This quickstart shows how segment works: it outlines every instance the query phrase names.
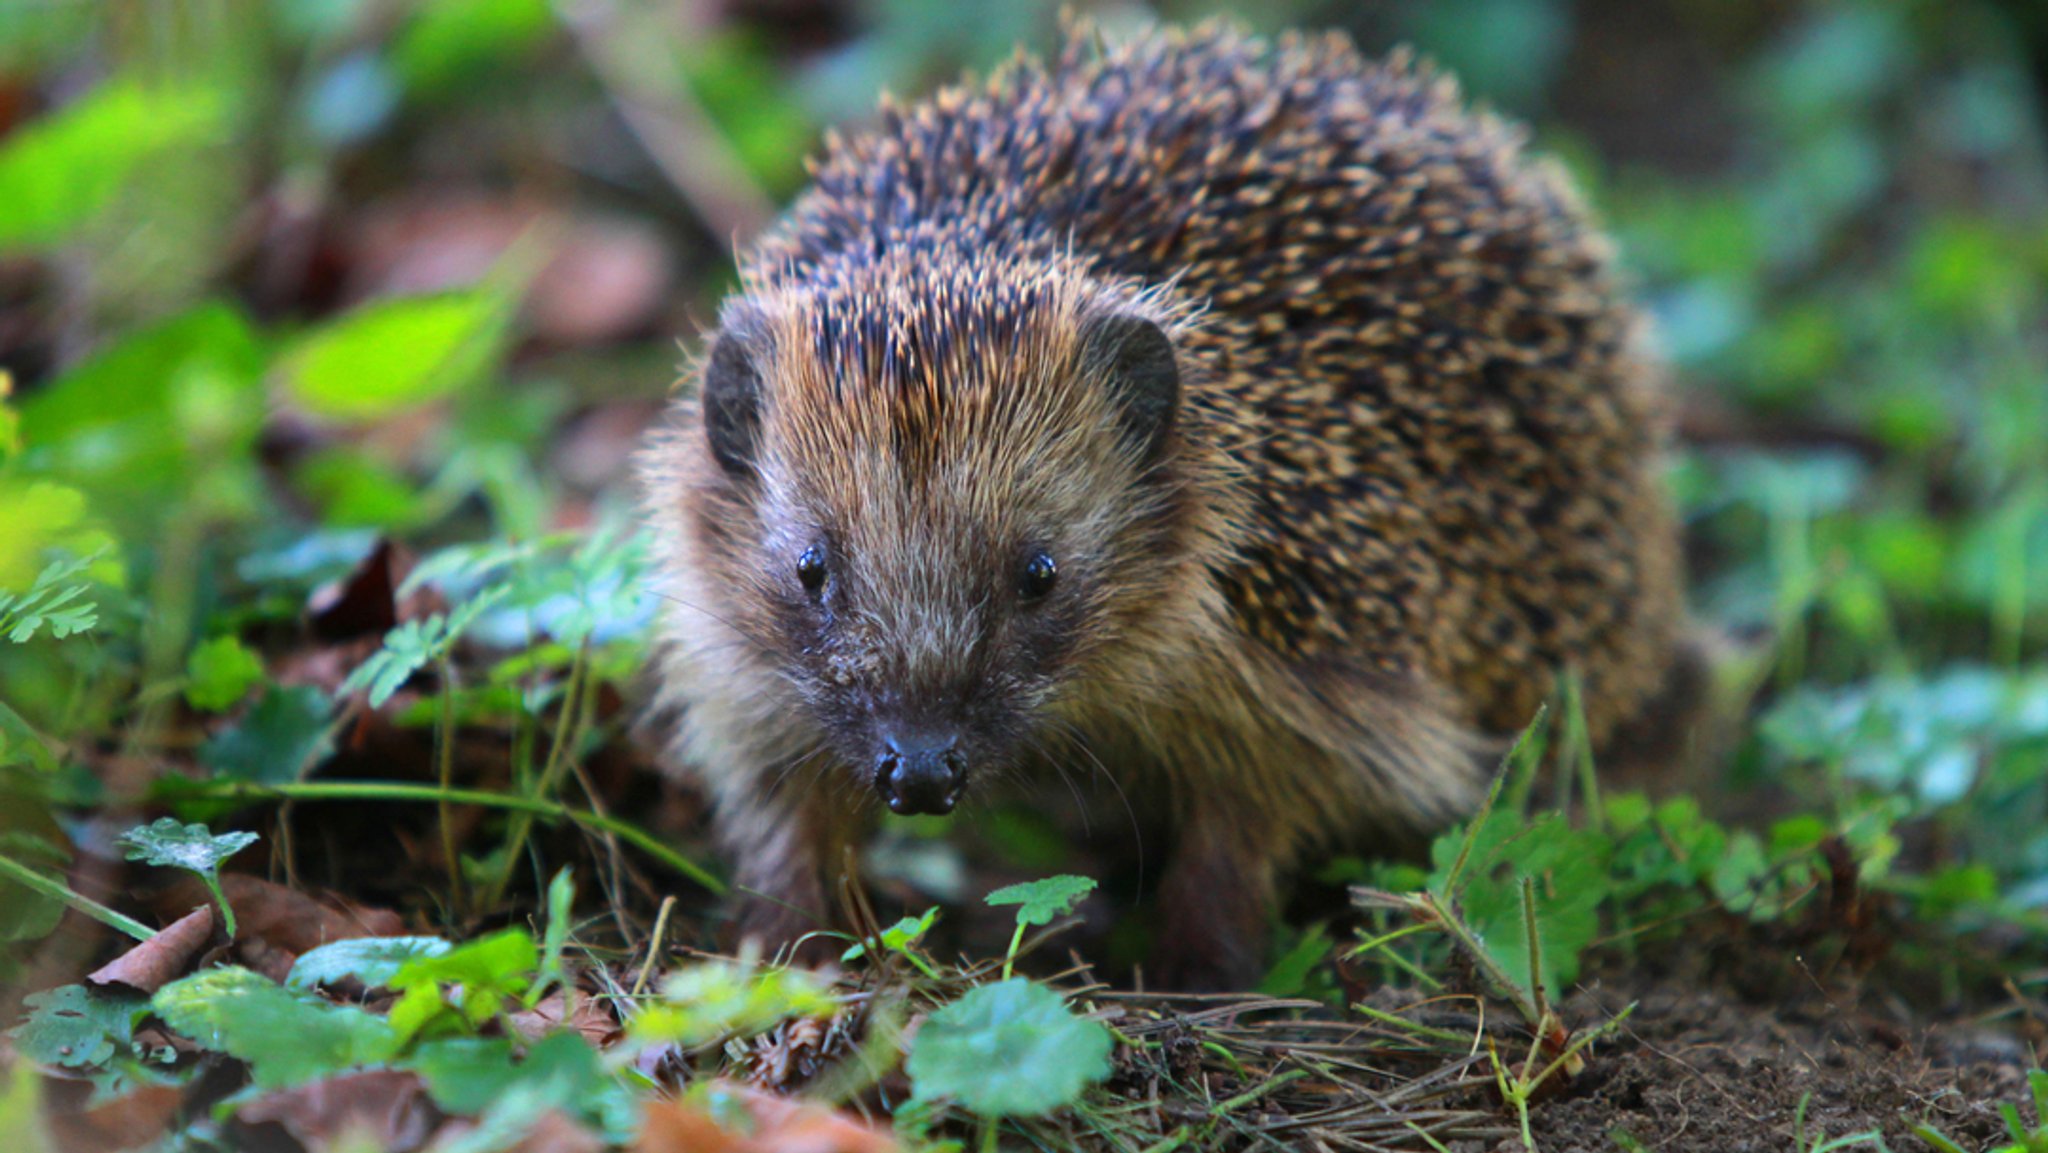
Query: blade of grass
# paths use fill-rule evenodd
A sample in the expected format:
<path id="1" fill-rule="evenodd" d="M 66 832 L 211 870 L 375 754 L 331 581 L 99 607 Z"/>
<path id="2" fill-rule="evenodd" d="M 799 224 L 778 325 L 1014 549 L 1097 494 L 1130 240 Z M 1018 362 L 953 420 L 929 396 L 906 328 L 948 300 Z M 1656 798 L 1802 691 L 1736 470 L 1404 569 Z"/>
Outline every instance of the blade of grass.
<path id="1" fill-rule="evenodd" d="M 51 879 L 0 853 L 0 875 L 36 893 L 58 901 L 139 941 L 149 941 L 156 931 L 89 898 L 75 892 L 62 883 Z"/>
<path id="2" fill-rule="evenodd" d="M 336 781 L 259 785 L 244 781 L 183 782 L 178 793 L 182 796 L 254 802 L 272 800 L 342 800 L 464 804 L 498 808 L 556 820 L 571 820 L 582 826 L 612 834 L 717 895 L 724 895 L 728 886 L 703 867 L 688 859 L 640 828 L 619 819 L 544 799 L 507 795 L 478 790 L 370 781 Z"/>

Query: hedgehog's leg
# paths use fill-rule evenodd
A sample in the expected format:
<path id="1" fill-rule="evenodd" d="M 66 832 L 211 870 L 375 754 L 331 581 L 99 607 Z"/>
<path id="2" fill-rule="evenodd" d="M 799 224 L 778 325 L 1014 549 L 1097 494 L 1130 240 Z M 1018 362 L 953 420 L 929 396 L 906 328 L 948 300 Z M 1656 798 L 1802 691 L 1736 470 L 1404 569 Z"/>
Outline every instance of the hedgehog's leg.
<path id="1" fill-rule="evenodd" d="M 825 871 L 835 861 L 844 837 L 821 805 L 771 796 L 734 798 L 720 809 L 717 822 L 720 839 L 734 865 L 733 943 L 751 940 L 770 953 L 787 949 L 802 963 L 822 961 L 821 946 L 799 945 L 807 934 L 830 928 Z"/>
<path id="2" fill-rule="evenodd" d="M 1277 897 L 1276 878 L 1293 861 L 1288 839 L 1275 834 L 1237 797 L 1214 795 L 1199 801 L 1180 827 L 1177 849 L 1156 897 L 1162 913 L 1147 974 L 1161 987 L 1184 991 L 1232 991 L 1252 988 L 1263 972 L 1270 924 Z"/>

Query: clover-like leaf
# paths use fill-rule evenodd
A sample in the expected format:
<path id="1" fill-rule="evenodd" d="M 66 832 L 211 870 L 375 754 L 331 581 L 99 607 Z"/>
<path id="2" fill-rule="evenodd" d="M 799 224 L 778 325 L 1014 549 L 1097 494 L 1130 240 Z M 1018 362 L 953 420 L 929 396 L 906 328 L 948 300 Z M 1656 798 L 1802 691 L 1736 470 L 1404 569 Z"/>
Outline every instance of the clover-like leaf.
<path id="1" fill-rule="evenodd" d="M 1016 917 L 1019 925 L 1042 926 L 1071 911 L 1075 905 L 1097 887 L 1097 882 L 1090 878 L 1073 875 L 1058 875 L 1031 882 L 1012 885 L 990 892 L 984 899 L 989 906 L 1019 905 Z"/>
<path id="2" fill-rule="evenodd" d="M 931 1014 L 919 1029 L 907 1066 L 918 1099 L 950 1098 L 977 1114 L 990 1117 L 1040 1115 L 1074 1103 L 1088 1086 L 1109 1075 L 1112 1037 L 1105 1025 L 1076 1016 L 1056 993 L 1027 979 L 1016 978 L 976 988 L 957 1001 Z"/>
<path id="3" fill-rule="evenodd" d="M 245 832 L 214 834 L 203 824 L 186 825 L 166 816 L 147 826 L 138 826 L 121 835 L 116 841 L 127 848 L 127 859 L 162 867 L 182 868 L 197 873 L 207 886 L 221 911 L 224 927 L 230 939 L 236 932 L 235 917 L 221 890 L 218 878 L 218 868 L 221 863 L 259 839 L 257 834 Z"/>
<path id="4" fill-rule="evenodd" d="M 126 859 L 161 867 L 183 868 L 206 876 L 214 876 L 220 864 L 259 839 L 258 834 L 246 832 L 214 834 L 203 824 L 184 824 L 166 816 L 150 824 L 130 829 L 117 839 L 127 850 Z"/>

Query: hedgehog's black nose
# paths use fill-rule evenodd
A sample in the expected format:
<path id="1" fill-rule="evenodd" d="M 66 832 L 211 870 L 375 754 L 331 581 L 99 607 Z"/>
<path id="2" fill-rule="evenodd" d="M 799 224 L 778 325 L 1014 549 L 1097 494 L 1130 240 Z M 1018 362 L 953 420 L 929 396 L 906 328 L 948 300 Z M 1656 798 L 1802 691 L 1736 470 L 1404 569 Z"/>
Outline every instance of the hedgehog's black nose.
<path id="1" fill-rule="evenodd" d="M 949 732 L 892 734 L 884 739 L 885 750 L 876 762 L 874 781 L 877 789 L 892 811 L 904 815 L 926 814 L 945 815 L 955 807 L 966 781 L 966 761 L 957 748 L 957 737 Z"/>

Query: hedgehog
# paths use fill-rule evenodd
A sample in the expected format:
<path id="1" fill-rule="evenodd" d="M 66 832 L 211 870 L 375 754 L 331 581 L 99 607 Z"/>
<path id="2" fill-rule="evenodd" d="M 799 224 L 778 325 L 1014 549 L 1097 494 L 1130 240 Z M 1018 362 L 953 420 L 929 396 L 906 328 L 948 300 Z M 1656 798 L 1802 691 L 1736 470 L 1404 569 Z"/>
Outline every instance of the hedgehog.
<path id="1" fill-rule="evenodd" d="M 1453 81 L 1402 52 L 1373 63 L 1340 34 L 1266 39 L 1215 24 L 1153 31 L 1114 47 L 1077 25 L 1047 62 L 1026 56 L 907 107 L 886 99 L 871 130 L 827 137 L 807 190 L 742 261 L 740 286 L 639 463 L 665 601 L 654 674 L 677 769 L 705 787 L 739 892 L 738 931 L 779 946 L 827 924 L 827 894 L 877 812 L 940 814 L 998 782 L 1098 773 L 1173 830 L 1147 978 L 1172 988 L 1239 988 L 1257 977 L 1283 884 L 1311 853 L 1402 851 L 1475 810 L 1499 751 L 1570 671 L 1581 678 L 1589 738 L 1602 750 L 1669 727 L 1689 662 L 1675 517 L 1657 477 L 1665 433 L 1660 374 L 1605 239 L 1557 165 L 1525 156 L 1521 130 L 1462 104 Z"/>

